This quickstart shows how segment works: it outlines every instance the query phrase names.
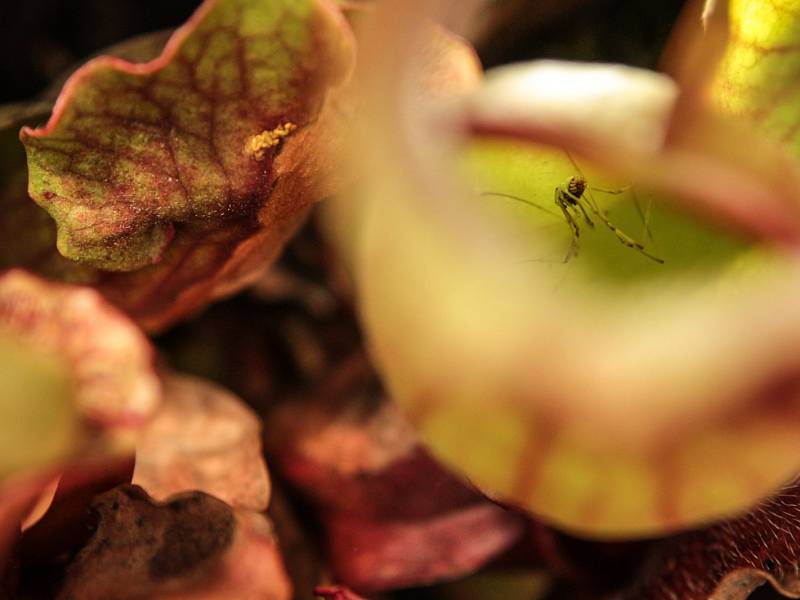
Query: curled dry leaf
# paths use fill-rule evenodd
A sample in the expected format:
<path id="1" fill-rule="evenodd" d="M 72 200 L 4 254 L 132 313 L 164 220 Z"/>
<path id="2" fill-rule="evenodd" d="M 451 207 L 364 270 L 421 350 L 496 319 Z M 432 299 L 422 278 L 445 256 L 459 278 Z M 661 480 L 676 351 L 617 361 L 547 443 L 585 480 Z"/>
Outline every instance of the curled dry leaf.
<path id="1" fill-rule="evenodd" d="M 661 543 L 651 558 L 641 577 L 641 581 L 619 597 L 628 600 L 665 600 L 676 598 L 683 600 L 745 600 L 754 589 L 767 582 L 787 597 L 800 598 L 800 484 L 795 482 L 742 517 L 722 522 L 705 529 L 685 534 Z"/>
<path id="2" fill-rule="evenodd" d="M 239 399 L 228 391 L 201 379 L 174 374 L 164 376 L 164 400 L 159 410 L 144 429 L 137 443 L 136 462 L 133 483 L 140 485 L 155 499 L 162 500 L 179 492 L 199 490 L 221 499 L 235 508 L 257 511 L 264 511 L 269 503 L 270 483 L 261 448 L 261 426 L 258 417 Z"/>
<path id="3" fill-rule="evenodd" d="M 368 173 L 364 203 L 344 221 L 362 234 L 343 254 L 352 256 L 362 315 L 376 360 L 392 395 L 401 404 L 436 457 L 461 471 L 490 495 L 503 498 L 573 532 L 599 537 L 646 536 L 686 527 L 743 510 L 794 475 L 800 462 L 795 435 L 800 418 L 800 365 L 795 349 L 800 341 L 800 280 L 795 253 L 800 231 L 800 167 L 756 131 L 696 103 L 684 102 L 680 86 L 676 105 L 647 101 L 645 109 L 672 121 L 650 123 L 646 147 L 623 143 L 632 138 L 570 109 L 572 96 L 593 98 L 585 89 L 593 78 L 603 85 L 617 79 L 599 66 L 577 84 L 575 67 L 565 69 L 562 84 L 535 88 L 538 93 L 578 120 L 539 118 L 544 112 L 531 110 L 524 118 L 498 104 L 490 119 L 469 112 L 451 115 L 450 125 L 463 118 L 461 134 L 480 133 L 575 150 L 576 167 L 561 150 L 531 149 L 528 170 L 498 178 L 525 150 L 507 143 L 491 162 L 496 179 L 482 180 L 478 190 L 507 191 L 486 183 L 536 181 L 521 196 L 552 207 L 554 191 L 589 158 L 623 177 L 608 189 L 627 185 L 629 176 L 653 186 L 651 233 L 657 242 L 663 227 L 666 240 L 657 249 L 663 265 L 619 242 L 625 239 L 602 225 L 582 227 L 579 256 L 561 267 L 571 233 L 563 218 L 525 207 L 528 213 L 542 213 L 565 246 L 552 265 L 543 251 L 560 247 L 545 238 L 546 221 L 535 221 L 524 244 L 458 183 L 442 127 L 432 126 L 416 98 L 397 100 L 413 85 L 393 86 L 412 77 L 415 59 L 408 56 L 423 29 L 423 1 L 378 5 L 374 30 L 384 32 L 392 22 L 408 24 L 364 46 L 364 56 L 375 56 L 368 107 L 362 113 L 365 145 L 352 160 Z M 609 218 L 628 233 L 643 228 L 629 197 L 629 210 L 610 200 Z M 610 93 L 601 108 L 609 112 L 632 105 L 627 97 L 617 107 Z M 471 142 L 491 145 L 484 137 Z"/>
<path id="4" fill-rule="evenodd" d="M 464 482 L 441 467 L 418 444 L 416 437 L 392 403 L 376 398 L 372 376 L 362 362 L 360 368 L 348 363 L 339 373 L 334 388 L 329 385 L 316 392 L 317 399 L 283 405 L 267 421 L 267 444 L 275 466 L 292 485 L 298 487 L 318 507 L 326 532 L 328 551 L 337 579 L 359 591 L 371 592 L 423 584 L 472 572 L 510 546 L 522 532 L 523 520 L 484 498 Z"/>
<path id="5" fill-rule="evenodd" d="M 262 515 L 251 512 L 235 512 L 225 503 L 201 492 L 177 495 L 162 504 L 154 503 L 139 486 L 121 486 L 98 497 L 93 507 L 98 517 L 98 528 L 70 567 L 59 599 L 150 598 L 205 600 L 231 598 L 277 600 L 291 597 L 291 592 L 270 527 Z"/>
<path id="6" fill-rule="evenodd" d="M 98 269 L 95 282 L 105 295 L 149 327 L 158 328 L 224 294 L 230 293 L 259 275 L 319 196 L 316 151 L 318 132 L 314 125 L 329 90 L 344 79 L 353 59 L 352 35 L 339 11 L 325 0 L 207 0 L 184 27 L 173 35 L 160 57 L 148 63 L 134 64 L 106 56 L 91 61 L 69 78 L 46 128 L 23 128 L 22 135 L 28 154 L 30 195 L 57 221 L 59 251 L 67 257 Z"/>

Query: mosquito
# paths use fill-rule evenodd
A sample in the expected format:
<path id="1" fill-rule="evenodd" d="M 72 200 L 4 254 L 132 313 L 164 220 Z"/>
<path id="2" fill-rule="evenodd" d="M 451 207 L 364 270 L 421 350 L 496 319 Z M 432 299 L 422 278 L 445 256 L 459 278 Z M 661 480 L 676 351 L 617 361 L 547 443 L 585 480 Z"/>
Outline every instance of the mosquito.
<path id="1" fill-rule="evenodd" d="M 578 253 L 582 221 L 590 228 L 594 228 L 595 224 L 592 216 L 605 225 L 623 245 L 637 251 L 652 261 L 663 264 L 664 260 L 648 252 L 642 243 L 637 241 L 611 222 L 599 208 L 591 193 L 592 190 L 610 194 L 620 194 L 630 189 L 609 190 L 589 187 L 586 178 L 571 156 L 567 153 L 568 157 L 577 171 L 577 175 L 572 175 L 554 189 L 554 203 L 558 206 L 571 233 L 571 245 L 564 260 L 565 264 Z M 532 200 L 500 192 L 482 192 L 483 196 L 497 196 L 511 199 L 525 204 L 553 215 L 558 216 Z M 645 225 L 645 233 L 649 234 L 647 219 L 643 215 L 637 201 L 636 207 Z"/>

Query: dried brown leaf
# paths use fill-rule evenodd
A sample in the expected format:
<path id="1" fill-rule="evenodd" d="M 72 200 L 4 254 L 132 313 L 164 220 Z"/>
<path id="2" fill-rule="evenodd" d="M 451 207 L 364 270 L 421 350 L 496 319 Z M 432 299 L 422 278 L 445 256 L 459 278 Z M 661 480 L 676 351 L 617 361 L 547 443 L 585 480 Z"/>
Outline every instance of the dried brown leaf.
<path id="1" fill-rule="evenodd" d="M 145 427 L 137 444 L 136 461 L 133 483 L 140 485 L 156 500 L 162 500 L 179 492 L 199 490 L 219 498 L 235 508 L 257 511 L 264 511 L 269 503 L 270 483 L 261 448 L 261 427 L 259 419 L 241 400 L 226 390 L 201 379 L 175 374 L 164 376 L 164 401 L 152 420 Z"/>
<path id="2" fill-rule="evenodd" d="M 150 598 L 204 600 L 231 598 L 277 600 L 291 598 L 291 593 L 269 525 L 261 515 L 245 511 L 237 514 L 223 502 L 200 492 L 178 495 L 162 504 L 154 503 L 140 487 L 128 485 L 119 487 L 98 497 L 94 505 L 99 521 L 97 530 L 70 567 L 59 599 Z"/>

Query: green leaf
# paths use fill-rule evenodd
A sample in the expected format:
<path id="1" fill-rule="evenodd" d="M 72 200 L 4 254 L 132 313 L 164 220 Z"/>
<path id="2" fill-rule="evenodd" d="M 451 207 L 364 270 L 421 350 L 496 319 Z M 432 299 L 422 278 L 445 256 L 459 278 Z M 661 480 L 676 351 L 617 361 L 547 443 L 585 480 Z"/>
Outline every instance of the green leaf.
<path id="1" fill-rule="evenodd" d="M 36 470 L 62 462 L 74 449 L 73 444 L 77 441 L 78 425 L 75 393 L 66 365 L 45 352 L 39 351 L 0 330 L 0 481 L 15 473 Z"/>
<path id="2" fill-rule="evenodd" d="M 269 195 L 278 175 L 272 165 L 286 123 L 294 129 L 306 127 L 314 120 L 329 84 L 337 81 L 348 61 L 345 37 L 333 28 L 339 24 L 314 1 L 210 0 L 175 34 L 160 58 L 140 66 L 108 57 L 90 62 L 69 79 L 49 124 L 42 130 L 23 129 L 22 138 L 28 151 L 31 195 L 53 216 L 59 227 L 58 246 L 63 255 L 108 270 L 134 270 L 158 261 L 180 228 L 198 237 L 224 226 L 252 221 Z"/>
<path id="3" fill-rule="evenodd" d="M 478 206 L 488 220 L 496 220 L 519 245 L 517 259 L 521 278 L 546 266 L 551 272 L 560 274 L 562 285 L 574 285 L 584 288 L 583 294 L 595 293 L 600 285 L 613 293 L 636 293 L 633 286 L 669 280 L 678 276 L 703 277 L 710 281 L 722 277 L 727 270 L 739 271 L 743 263 L 756 261 L 747 254 L 753 246 L 746 240 L 674 209 L 658 194 L 619 178 L 611 178 L 580 159 L 571 157 L 564 151 L 527 144 L 478 138 L 470 141 L 463 153 L 464 177 L 481 196 Z M 572 238 L 570 227 L 554 201 L 555 190 L 566 188 L 565 183 L 573 176 L 584 176 L 589 190 L 583 193 L 594 202 L 610 223 L 631 239 L 642 244 L 646 253 L 664 262 L 659 263 L 638 250 L 625 245 L 587 208 L 593 227 L 579 219 L 580 236 L 577 247 L 571 249 Z"/>
<path id="4" fill-rule="evenodd" d="M 28 153 L 30 196 L 56 220 L 58 251 L 84 267 L 77 279 L 97 285 L 105 296 L 150 329 L 159 329 L 250 282 L 264 271 L 305 217 L 313 203 L 331 192 L 324 184 L 333 166 L 321 151 L 331 133 L 324 124 L 340 117 L 325 98 L 347 75 L 354 59 L 353 35 L 338 9 L 323 0 L 207 0 L 184 27 L 175 32 L 161 56 L 143 65 L 105 56 L 93 60 L 71 76 L 46 127 L 39 129 L 24 128 L 21 135 Z M 75 280 L 74 268 L 68 268 L 67 279 Z"/>
<path id="5" fill-rule="evenodd" d="M 722 110 L 735 116 L 753 121 L 764 131 L 787 146 L 795 156 L 800 155 L 800 99 L 796 86 L 800 71 L 800 13 L 791 4 L 774 0 L 729 0 L 729 32 L 727 49 L 713 83 L 712 91 L 715 102 Z"/>
<path id="6" fill-rule="evenodd" d="M 0 246 L 0 269 L 22 267 L 49 278 L 82 283 L 94 283 L 98 278 L 98 272 L 90 266 L 72 261 L 61 256 L 56 249 L 56 230 L 55 223 L 44 210 L 31 201 L 27 191 L 25 152 L 19 141 L 14 125 L 0 130 L 0 230 L 3 242 Z M 3 106 L 0 110 L 0 121 L 6 118 L 18 127 L 21 123 L 17 120 L 24 115 L 40 120 L 46 116 L 36 109 L 31 112 L 29 106 L 13 107 Z M 24 123 L 29 118 L 22 118 Z"/>
<path id="7" fill-rule="evenodd" d="M 630 196 L 597 193 L 596 221 L 607 208 L 608 219 L 664 259 L 663 266 L 620 243 L 609 229 L 582 219 L 579 256 L 563 264 L 570 236 L 565 220 L 519 201 L 512 208 L 482 197 L 480 211 L 447 160 L 458 140 L 446 140 L 447 127 L 431 125 L 417 97 L 402 97 L 416 86 L 398 86 L 378 65 L 368 88 L 373 105 L 362 114 L 369 153 L 361 147 L 352 161 L 366 171 L 362 203 L 342 211 L 335 231 L 360 230 L 355 243 L 340 245 L 352 259 L 359 308 L 373 355 L 389 389 L 438 459 L 459 470 L 489 495 L 508 501 L 565 530 L 605 538 L 658 535 L 744 510 L 796 473 L 800 460 L 796 438 L 800 409 L 795 347 L 800 341 L 800 276 L 793 251 L 798 239 L 797 193 L 791 179 L 793 166 L 757 134 L 676 95 L 675 102 L 633 92 L 621 80 L 664 79 L 616 67 L 533 64 L 514 73 L 516 97 L 476 96 L 460 103 L 463 132 L 572 149 L 590 184 L 607 182 L 587 161 L 623 178 L 608 181 L 612 189 L 636 181 L 667 196 L 652 213 L 652 242 L 647 241 Z M 474 190 L 516 194 L 555 210 L 554 191 L 578 170 L 562 154 L 482 142 L 471 149 L 483 171 L 466 182 Z M 381 38 L 363 51 L 401 70 L 414 64 L 400 38 Z M 411 30 L 423 2 L 377 8 L 386 24 L 402 18 Z M 678 111 L 684 128 L 672 128 Z"/>
<path id="8" fill-rule="evenodd" d="M 45 281 L 20 270 L 12 270 L 0 276 L 0 332 L 26 343 L 47 356 L 54 356 L 66 366 L 75 389 L 77 410 L 84 418 L 98 426 L 124 430 L 138 427 L 148 418 L 161 401 L 161 384 L 155 373 L 153 349 L 146 338 L 133 323 L 103 300 L 94 290 Z"/>

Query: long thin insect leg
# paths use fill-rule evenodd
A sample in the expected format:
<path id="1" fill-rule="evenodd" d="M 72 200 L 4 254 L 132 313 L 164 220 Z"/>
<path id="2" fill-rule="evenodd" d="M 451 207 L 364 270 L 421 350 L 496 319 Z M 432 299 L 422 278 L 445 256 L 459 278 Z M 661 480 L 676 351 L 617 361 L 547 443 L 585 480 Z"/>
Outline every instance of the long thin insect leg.
<path id="1" fill-rule="evenodd" d="M 589 198 L 594 205 L 597 210 L 601 210 L 598 204 L 594 198 L 591 192 L 593 191 L 597 191 L 608 194 L 614 195 L 618 195 L 632 189 L 632 186 L 626 186 L 626 187 L 614 190 L 610 190 L 602 188 L 592 187 L 587 187 L 585 194 L 585 196 Z"/>
<path id="2" fill-rule="evenodd" d="M 561 210 L 570 228 L 575 239 L 579 238 L 580 234 L 580 229 L 572 214 L 568 210 L 566 203 L 559 198 L 559 188 L 556 188 L 555 197 L 556 197 L 555 201 Z"/>
<path id="3" fill-rule="evenodd" d="M 510 199 L 522 203 L 547 213 L 554 217 L 558 218 L 558 215 L 552 211 L 531 200 L 510 194 L 499 192 L 481 192 L 480 196 L 495 196 Z"/>
<path id="4" fill-rule="evenodd" d="M 594 227 L 594 223 L 590 218 L 583 205 L 582 199 L 569 191 L 568 189 L 559 188 L 559 192 L 565 195 L 573 201 L 573 205 L 578 207 L 578 208 L 583 215 L 589 226 Z M 591 203 L 587 197 L 586 199 L 588 204 L 593 212 L 599 212 L 599 209 L 593 199 L 591 199 Z"/>
<path id="5" fill-rule="evenodd" d="M 648 198 L 647 208 L 643 211 L 634 187 L 630 185 L 616 190 L 609 190 L 595 187 L 587 188 L 586 196 L 594 206 L 595 210 L 600 210 L 598 205 L 591 194 L 589 190 L 601 192 L 614 195 L 623 193 L 629 191 L 633 203 L 640 220 L 643 226 L 642 237 L 651 241 L 653 240 L 652 233 L 649 224 L 650 218 L 651 202 Z"/>
<path id="6" fill-rule="evenodd" d="M 585 220 L 588 225 L 593 228 L 595 223 L 591 220 L 582 204 L 583 203 L 578 202 L 577 205 Z"/>
<path id="7" fill-rule="evenodd" d="M 631 190 L 631 196 L 635 207 L 643 225 L 643 234 L 648 240 L 653 241 L 652 232 L 650 228 L 650 223 L 652 200 L 648 198 L 644 212 L 642 209 L 637 196 L 633 188 Z"/>
<path id="8" fill-rule="evenodd" d="M 609 190 L 601 188 L 593 187 L 590 189 L 602 192 L 615 195 L 623 193 L 632 187 L 630 186 L 626 186 L 615 190 Z M 575 160 L 567 150 L 564 151 L 569 160 L 578 173 L 586 180 L 587 179 L 585 175 L 580 167 Z"/>
<path id="9" fill-rule="evenodd" d="M 633 186 L 627 186 L 614 190 L 610 190 L 596 187 L 592 186 L 591 190 L 605 193 L 615 195 L 621 194 L 631 189 Z"/>
<path id="10" fill-rule="evenodd" d="M 571 153 L 565 149 L 564 150 L 564 151 L 568 158 L 571 163 L 578 173 L 586 180 L 585 176 L 580 168 L 576 162 L 571 155 Z"/>
<path id="11" fill-rule="evenodd" d="M 656 262 L 663 264 L 663 260 L 647 252 L 642 244 L 636 241 L 612 224 L 606 217 L 595 201 L 588 186 L 583 196 L 579 198 L 565 190 L 563 191 L 579 205 L 584 213 L 583 202 L 589 207 L 590 211 L 594 213 L 618 239 L 623 245 L 635 249 L 645 256 Z M 646 216 L 642 216 L 641 209 L 638 203 L 638 199 L 634 196 L 635 204 L 637 209 L 642 217 L 647 232 L 648 238 L 652 239 L 649 228 L 649 223 L 650 205 L 648 205 Z M 586 178 L 579 166 L 568 151 L 564 150 L 569 160 L 581 176 L 586 180 Z M 591 188 L 595 190 L 611 194 L 619 194 L 631 188 L 630 186 L 616 190 L 605 190 L 601 188 Z"/>
<path id="12" fill-rule="evenodd" d="M 587 202 L 590 208 L 596 215 L 618 239 L 625 246 L 635 249 L 645 256 L 661 264 L 665 263 L 662 259 L 648 253 L 642 244 L 634 240 L 611 223 L 601 212 L 596 210 Z"/>
<path id="13" fill-rule="evenodd" d="M 581 168 L 574 159 L 569 151 L 565 150 L 564 151 L 573 166 L 580 176 L 586 181 L 586 177 Z M 598 213 L 601 211 L 591 195 L 587 187 L 585 194 L 584 194 L 594 212 Z M 565 194 L 572 198 L 582 211 L 586 214 L 581 202 L 581 198 L 578 197 L 571 193 L 567 190 L 563 190 Z"/>
<path id="14" fill-rule="evenodd" d="M 573 217 L 559 201 L 558 194 L 558 188 L 556 188 L 556 203 L 561 209 L 569 227 L 572 235 L 570 246 L 563 262 L 567 263 L 572 257 L 577 255 L 578 247 L 577 239 L 580 232 L 579 228 Z M 524 204 L 546 213 L 556 218 L 559 218 L 556 213 L 531 200 L 510 194 L 499 192 L 481 192 L 480 196 L 495 196 L 510 199 Z M 547 262 L 536 259 L 530 262 Z"/>
<path id="15" fill-rule="evenodd" d="M 562 188 L 556 187 L 554 193 L 554 198 L 555 202 L 559 207 L 563 213 L 566 221 L 572 234 L 572 238 L 570 246 L 563 262 L 567 263 L 572 257 L 577 255 L 578 251 L 578 239 L 580 235 L 580 229 L 578 224 L 570 212 L 566 203 L 561 197 Z"/>

